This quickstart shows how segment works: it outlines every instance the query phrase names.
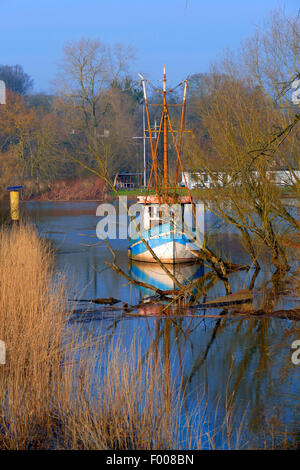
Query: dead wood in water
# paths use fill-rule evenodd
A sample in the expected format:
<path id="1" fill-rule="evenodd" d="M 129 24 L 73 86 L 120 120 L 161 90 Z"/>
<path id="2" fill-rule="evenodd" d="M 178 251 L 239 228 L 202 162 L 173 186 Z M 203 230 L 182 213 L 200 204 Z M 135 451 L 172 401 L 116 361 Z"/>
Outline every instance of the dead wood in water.
<path id="1" fill-rule="evenodd" d="M 133 279 L 128 275 L 119 267 L 117 265 L 106 262 L 104 263 L 116 272 L 126 278 L 129 282 L 141 287 L 143 287 L 151 290 L 162 296 L 178 293 L 178 289 L 164 290 L 157 288 L 150 284 L 140 281 L 135 280 Z"/>
<path id="2" fill-rule="evenodd" d="M 110 305 L 114 305 L 114 304 L 122 302 L 121 300 L 113 298 L 114 297 L 110 297 L 108 298 L 104 298 L 86 299 L 73 299 L 73 301 L 78 302 L 89 302 L 97 304 Z"/>
<path id="3" fill-rule="evenodd" d="M 116 299 L 112 297 L 108 297 L 110 298 L 100 298 L 92 299 L 91 302 L 98 304 L 106 304 L 111 305 L 122 302 L 121 301 L 121 300 Z"/>
<path id="4" fill-rule="evenodd" d="M 202 307 L 222 307 L 231 306 L 239 304 L 253 302 L 253 293 L 246 289 L 244 289 L 237 292 L 221 297 L 206 302 L 201 304 Z"/>
<path id="5" fill-rule="evenodd" d="M 245 312 L 246 313 L 234 310 L 230 313 L 226 309 L 220 314 L 205 314 L 191 313 L 189 309 L 185 310 L 183 306 L 180 310 L 184 313 L 176 314 L 175 311 L 163 313 L 163 306 L 156 304 L 148 304 L 147 308 L 141 310 L 141 306 L 137 309 L 133 307 L 124 313 L 133 316 L 145 317 L 149 316 L 159 318 L 167 318 L 171 316 L 183 318 L 218 319 L 216 320 L 227 319 L 231 319 L 248 320 L 252 318 L 260 319 L 269 318 L 275 318 L 295 321 L 300 321 L 300 308 L 285 310 L 280 310 L 272 312 L 267 312 L 262 309 Z M 155 308 L 151 312 L 151 305 L 155 305 Z M 159 312 L 159 307 L 161 307 L 161 312 Z"/>
<path id="6" fill-rule="evenodd" d="M 262 318 L 269 317 L 282 319 L 295 320 L 300 320 L 300 308 L 294 308 L 286 310 L 283 309 L 271 312 L 266 312 L 265 310 L 261 309 L 256 310 L 248 312 L 248 315 L 252 317 L 264 317 Z"/>
<path id="7" fill-rule="evenodd" d="M 252 297 L 252 293 L 246 290 L 243 290 L 228 296 L 220 297 L 211 301 L 201 303 L 197 305 L 191 305 L 179 303 L 158 293 L 158 296 L 149 297 L 136 305 L 129 305 L 125 303 L 118 307 L 106 303 L 106 308 L 104 301 L 99 309 L 90 311 L 86 310 L 77 310 L 71 311 L 72 315 L 80 313 L 80 318 L 94 317 L 94 315 L 101 314 L 108 312 L 134 316 L 145 317 L 170 318 L 170 317 L 214 319 L 228 319 L 273 318 L 293 320 L 300 320 L 300 307 L 284 310 L 279 310 L 253 309 Z M 214 314 L 206 313 L 206 308 L 213 309 L 217 309 L 222 308 L 222 312 Z M 164 300 L 172 301 L 169 304 L 163 303 Z M 199 312 L 203 309 L 203 313 Z M 107 301 L 108 299 L 102 299 Z"/>

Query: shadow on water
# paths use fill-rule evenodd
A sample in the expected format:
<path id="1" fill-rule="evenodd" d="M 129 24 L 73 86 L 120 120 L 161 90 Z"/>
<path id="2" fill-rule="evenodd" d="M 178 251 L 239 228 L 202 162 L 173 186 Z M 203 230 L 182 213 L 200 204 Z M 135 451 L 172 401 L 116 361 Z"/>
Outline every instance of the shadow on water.
<path id="1" fill-rule="evenodd" d="M 152 304 L 148 307 L 144 299 L 154 294 L 148 289 L 131 284 L 106 266 L 105 262 L 111 260 L 111 254 L 105 244 L 99 244 L 95 236 L 97 202 L 52 203 L 30 203 L 25 204 L 23 210 L 36 222 L 39 233 L 52 241 L 57 251 L 56 270 L 66 274 L 71 307 L 89 311 L 88 316 L 79 314 L 72 326 L 81 330 L 85 336 L 96 337 L 104 334 L 107 345 L 117 335 L 122 335 L 124 347 L 130 348 L 132 342 L 139 338 L 144 359 L 152 350 L 164 358 L 166 389 L 172 381 L 183 386 L 183 396 L 182 423 L 186 422 L 186 417 L 200 416 L 203 424 L 202 435 L 212 428 L 214 433 L 214 442 L 202 441 L 203 448 L 222 447 L 224 427 L 230 409 L 232 443 L 241 430 L 241 422 L 245 428 L 245 435 L 239 439 L 254 447 L 299 446 L 299 423 L 300 367 L 291 362 L 291 343 L 300 337 L 299 323 L 293 319 L 248 317 L 249 308 L 259 309 L 267 305 L 276 310 L 295 308 L 300 302 L 291 294 L 274 292 L 272 281 L 273 272 L 266 264 L 256 277 L 252 301 L 229 308 L 211 306 L 208 302 L 225 295 L 224 285 L 221 280 L 212 281 L 206 264 L 195 264 L 178 267 L 175 273 L 183 284 L 192 283 L 197 302 L 205 305 L 200 308 L 188 310 L 177 305 L 167 316 L 160 305 Z M 127 250 L 128 240 L 110 240 L 111 245 L 116 255 L 118 264 L 128 276 L 155 286 L 162 290 L 175 289 L 172 280 L 156 265 L 147 266 L 141 263 L 128 263 Z M 236 233 L 223 226 L 217 231 L 216 242 L 221 252 L 229 254 L 233 262 L 246 263 L 246 255 Z M 143 305 L 132 315 L 126 314 L 121 303 L 113 307 L 97 306 L 82 302 L 78 303 L 79 298 L 92 299 L 112 296 L 129 305 Z M 254 271 L 235 271 L 229 276 L 233 292 L 249 288 Z M 186 438 L 182 425 L 182 440 Z M 194 446 L 199 445 L 195 437 Z"/>

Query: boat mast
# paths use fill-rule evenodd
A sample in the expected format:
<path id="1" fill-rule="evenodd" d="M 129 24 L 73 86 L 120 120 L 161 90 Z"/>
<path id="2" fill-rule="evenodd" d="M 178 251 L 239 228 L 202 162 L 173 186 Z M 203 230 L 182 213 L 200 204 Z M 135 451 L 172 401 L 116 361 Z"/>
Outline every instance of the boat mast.
<path id="1" fill-rule="evenodd" d="M 183 82 L 185 83 L 183 96 L 182 107 L 181 117 L 180 128 L 178 146 L 179 152 L 179 156 L 177 156 L 176 168 L 175 181 L 175 192 L 176 190 L 178 180 L 179 164 L 180 156 L 182 148 L 182 142 L 184 123 L 185 114 L 186 102 L 186 96 L 188 84 L 187 79 Z"/>
<path id="2" fill-rule="evenodd" d="M 149 110 L 149 106 L 146 93 L 146 80 L 140 73 L 141 83 L 143 88 L 144 102 L 150 142 L 152 158 L 152 165 L 147 186 L 145 201 L 147 201 L 149 191 L 152 178 L 154 174 L 155 184 L 155 190 L 159 200 L 161 201 L 162 195 L 161 189 L 163 189 L 166 199 L 169 200 L 170 181 L 168 171 L 168 132 L 170 132 L 177 157 L 174 191 L 174 198 L 177 198 L 176 191 L 179 169 L 183 172 L 183 170 L 180 153 L 181 153 L 184 128 L 184 123 L 186 103 L 186 97 L 188 84 L 186 79 L 175 87 L 176 88 L 184 83 L 184 87 L 182 104 L 174 104 L 171 106 L 182 106 L 181 112 L 180 129 L 175 131 L 173 128 L 170 117 L 167 103 L 166 70 L 164 65 L 163 70 L 163 90 L 155 90 L 159 93 L 162 93 L 163 97 L 163 104 L 154 104 L 151 106 L 162 106 L 162 110 L 158 132 L 155 121 L 154 136 L 151 128 Z M 160 179 L 158 173 L 158 163 L 157 152 L 161 134 L 163 134 L 163 186 L 161 186 Z M 184 173 L 183 174 L 190 201 L 192 200 L 191 196 Z M 175 136 L 175 132 L 179 132 L 178 143 Z M 175 90 L 170 90 L 168 91 L 172 92 Z"/>
<path id="3" fill-rule="evenodd" d="M 155 150 L 154 152 L 153 140 L 152 136 L 150 120 L 148 103 L 147 99 L 145 81 L 144 77 L 140 74 L 139 73 L 140 78 L 141 78 L 143 90 L 144 100 L 144 104 L 146 109 L 146 113 L 148 126 L 150 142 L 151 152 L 153 161 L 154 173 L 155 183 L 157 190 L 158 188 L 158 183 L 157 162 L 157 155 Z M 151 178 L 150 176 L 149 183 Z"/>
<path id="4" fill-rule="evenodd" d="M 168 113 L 166 95 L 166 74 L 165 67 L 164 65 L 163 74 L 163 144 L 164 166 L 164 187 L 166 194 L 168 191 L 168 123 L 167 125 L 168 119 Z"/>

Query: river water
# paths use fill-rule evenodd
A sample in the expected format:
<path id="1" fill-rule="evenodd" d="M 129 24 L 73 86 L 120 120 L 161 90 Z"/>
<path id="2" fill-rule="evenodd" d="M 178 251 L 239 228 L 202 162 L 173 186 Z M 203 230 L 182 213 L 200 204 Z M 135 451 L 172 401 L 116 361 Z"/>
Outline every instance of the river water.
<path id="1" fill-rule="evenodd" d="M 52 241 L 57 251 L 55 268 L 66 275 L 70 305 L 79 309 L 87 307 L 94 310 L 94 314 L 76 320 L 86 335 L 108 334 L 108 338 L 122 334 L 125 348 L 129 348 L 133 341 L 139 340 L 144 355 L 154 345 L 160 349 L 172 381 L 185 383 L 186 391 L 184 398 L 185 410 L 191 414 L 205 410 L 207 419 L 203 421 L 204 432 L 210 432 L 211 425 L 215 431 L 214 443 L 205 443 L 204 447 L 226 448 L 221 428 L 226 412 L 226 398 L 234 393 L 235 401 L 233 427 L 234 436 L 241 428 L 246 447 L 281 447 L 284 439 L 292 445 L 300 442 L 299 412 L 300 408 L 300 365 L 293 365 L 291 343 L 300 338 L 299 323 L 279 318 L 229 318 L 220 319 L 186 316 L 159 318 L 149 315 L 133 316 L 105 310 L 84 302 L 77 303 L 77 299 L 90 299 L 102 297 L 113 297 L 133 306 L 150 291 L 132 285 L 105 265 L 105 261 L 112 261 L 112 254 L 105 243 L 101 243 L 95 236 L 97 202 L 22 202 L 22 212 L 35 222 L 40 235 Z M 146 267 L 141 264 L 130 264 L 127 256 L 128 240 L 110 240 L 111 245 L 116 255 L 115 263 L 133 277 L 165 289 L 172 288 L 169 278 L 154 265 Z M 237 233 L 230 227 L 217 223 L 213 215 L 207 215 L 207 229 L 211 234 L 215 249 L 234 262 L 242 263 L 248 260 Z M 264 286 L 267 286 L 272 274 L 270 268 L 266 267 L 261 270 L 255 284 L 254 305 L 259 308 Z M 197 265 L 184 267 L 175 274 L 185 279 L 200 278 L 205 274 L 207 267 Z M 233 275 L 230 280 L 233 291 L 246 287 L 252 273 L 238 272 Z M 298 298 L 286 297 L 276 299 L 276 309 L 289 308 L 299 304 Z M 207 300 L 225 295 L 224 286 L 219 282 L 208 293 Z M 205 309 L 206 314 L 218 314 L 222 309 Z M 182 425 L 183 448 L 185 431 Z"/>

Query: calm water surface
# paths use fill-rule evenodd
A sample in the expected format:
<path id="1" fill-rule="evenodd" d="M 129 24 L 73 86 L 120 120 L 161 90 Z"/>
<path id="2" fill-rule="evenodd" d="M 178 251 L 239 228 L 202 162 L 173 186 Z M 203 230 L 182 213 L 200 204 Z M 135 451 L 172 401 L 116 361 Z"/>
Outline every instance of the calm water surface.
<path id="1" fill-rule="evenodd" d="M 140 340 L 143 355 L 154 345 L 161 350 L 167 372 L 169 364 L 171 379 L 178 383 L 182 380 L 186 386 L 185 409 L 190 415 L 205 408 L 211 423 L 203 424 L 205 431 L 218 426 L 224 418 L 226 406 L 226 394 L 235 393 L 236 400 L 234 429 L 235 434 L 244 418 L 246 427 L 245 436 L 249 446 L 263 445 L 264 435 L 271 431 L 273 442 L 264 445 L 278 445 L 285 434 L 289 440 L 300 442 L 299 412 L 300 408 L 300 367 L 291 363 L 291 343 L 300 337 L 300 331 L 298 322 L 278 319 L 227 319 L 222 320 L 197 318 L 167 318 L 135 317 L 118 313 L 99 311 L 79 324 L 88 336 L 109 333 L 107 341 L 115 335 L 123 335 L 124 347 L 129 348 L 133 341 Z M 111 296 L 131 304 L 135 304 L 148 293 L 140 288 L 127 285 L 127 281 L 105 265 L 105 261 L 113 261 L 109 249 L 94 236 L 97 220 L 96 214 L 97 202 L 28 202 L 22 204 L 24 212 L 35 221 L 40 234 L 52 241 L 57 249 L 56 270 L 66 273 L 70 301 L 80 298 L 85 299 Z M 116 263 L 127 273 L 138 279 L 166 288 L 172 287 L 167 277 L 154 266 L 130 265 L 127 256 L 128 240 L 110 240 L 116 255 Z M 231 228 L 218 223 L 213 216 L 208 214 L 207 225 L 217 248 L 234 262 L 242 263 L 248 261 L 238 236 Z M 268 268 L 261 270 L 255 284 L 254 304 L 258 307 L 261 297 L 261 286 L 266 285 L 272 274 Z M 250 273 L 239 272 L 234 274 L 230 280 L 233 290 L 244 288 L 249 280 Z M 205 273 L 205 267 L 197 265 L 184 268 L 177 274 L 183 278 L 200 277 Z M 276 300 L 276 308 L 286 308 L 296 306 L 298 299 L 284 297 Z M 216 284 L 209 293 L 208 299 L 225 294 L 223 284 Z M 216 448 L 222 447 L 222 431 L 218 429 L 215 439 Z M 206 313 L 219 314 L 220 310 L 207 308 Z M 85 307 L 84 302 L 77 307 Z"/>

